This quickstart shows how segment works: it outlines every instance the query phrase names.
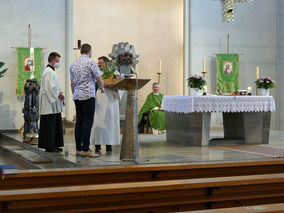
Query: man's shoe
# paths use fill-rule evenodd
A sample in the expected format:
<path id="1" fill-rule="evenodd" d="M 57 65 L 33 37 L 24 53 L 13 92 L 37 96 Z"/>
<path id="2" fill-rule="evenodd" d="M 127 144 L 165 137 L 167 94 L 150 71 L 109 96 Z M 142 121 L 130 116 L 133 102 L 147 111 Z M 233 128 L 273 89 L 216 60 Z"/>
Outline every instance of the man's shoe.
<path id="1" fill-rule="evenodd" d="M 57 149 L 45 149 L 45 152 L 58 152 L 56 153 L 61 152 Z"/>
<path id="2" fill-rule="evenodd" d="M 54 149 L 60 152 L 64 151 L 63 150 L 62 148 L 56 148 Z"/>
<path id="3" fill-rule="evenodd" d="M 106 145 L 106 151 L 111 152 L 112 150 L 112 146 L 110 145 Z"/>
<path id="4" fill-rule="evenodd" d="M 101 155 L 97 154 L 94 153 L 90 150 L 86 151 L 87 152 L 83 151 L 82 153 L 82 157 L 98 157 Z"/>
<path id="5" fill-rule="evenodd" d="M 101 145 L 95 145 L 95 152 L 100 152 L 101 150 Z"/>
<path id="6" fill-rule="evenodd" d="M 82 156 L 82 151 L 76 151 L 76 156 Z"/>

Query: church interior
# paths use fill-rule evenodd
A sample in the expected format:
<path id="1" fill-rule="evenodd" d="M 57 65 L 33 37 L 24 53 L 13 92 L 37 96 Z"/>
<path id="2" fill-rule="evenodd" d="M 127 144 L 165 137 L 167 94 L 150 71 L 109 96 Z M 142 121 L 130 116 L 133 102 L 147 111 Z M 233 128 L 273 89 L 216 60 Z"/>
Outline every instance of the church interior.
<path id="1" fill-rule="evenodd" d="M 284 212 L 284 99 L 281 94 L 284 89 L 284 71 L 281 67 L 284 63 L 284 0 L 69 0 L 0 0 L 1 9 L 0 22 L 0 212 L 91 212 L 110 213 L 143 212 L 152 213 L 173 212 L 218 213 L 269 213 Z"/>

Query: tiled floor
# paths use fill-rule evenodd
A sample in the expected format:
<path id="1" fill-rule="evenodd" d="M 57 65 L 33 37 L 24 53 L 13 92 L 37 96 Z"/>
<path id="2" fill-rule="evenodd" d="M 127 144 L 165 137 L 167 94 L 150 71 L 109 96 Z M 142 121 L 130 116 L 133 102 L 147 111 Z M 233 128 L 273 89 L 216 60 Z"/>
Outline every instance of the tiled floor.
<path id="1" fill-rule="evenodd" d="M 140 153 L 140 164 L 157 163 L 166 163 L 189 162 L 199 162 L 222 161 L 238 161 L 243 160 L 264 159 L 269 157 L 227 150 L 223 150 L 213 146 L 211 147 L 195 147 L 175 146 L 171 145 L 166 142 L 166 135 L 152 135 L 143 134 L 139 135 Z M 82 166 L 98 166 L 113 165 L 132 164 L 132 162 L 122 162 L 119 160 L 120 146 L 114 146 L 112 153 L 106 153 L 104 145 L 102 148 L 101 156 L 97 158 L 84 158 L 75 156 L 75 144 L 73 136 L 65 136 L 65 144 L 63 152 L 56 155 Z M 284 148 L 284 132 L 276 131 L 271 131 L 269 145 Z M 222 137 L 222 130 L 211 130 L 210 137 Z M 7 134 L 10 136 L 19 140 L 21 140 L 21 136 L 16 134 Z"/>

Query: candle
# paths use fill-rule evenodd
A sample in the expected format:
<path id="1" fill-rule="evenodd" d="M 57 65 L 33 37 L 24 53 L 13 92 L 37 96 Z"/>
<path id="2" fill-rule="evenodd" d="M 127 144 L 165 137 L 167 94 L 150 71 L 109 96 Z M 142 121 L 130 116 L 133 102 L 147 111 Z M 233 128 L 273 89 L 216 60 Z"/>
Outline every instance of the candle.
<path id="1" fill-rule="evenodd" d="M 256 79 L 260 78 L 259 77 L 259 67 L 257 65 L 256 70 Z"/>
<path id="2" fill-rule="evenodd" d="M 30 62 L 31 60 L 30 69 L 30 79 L 34 79 L 34 49 L 32 46 L 30 49 Z"/>
<path id="3" fill-rule="evenodd" d="M 249 92 L 247 93 L 252 93 L 252 87 L 248 87 L 247 91 Z"/>
<path id="4" fill-rule="evenodd" d="M 203 58 L 203 73 L 205 73 L 205 58 Z"/>
<path id="5" fill-rule="evenodd" d="M 80 48 L 81 46 L 81 40 L 78 40 L 77 47 Z"/>
<path id="6" fill-rule="evenodd" d="M 207 86 L 204 86 L 203 89 L 206 94 L 207 92 Z"/>
<path id="7" fill-rule="evenodd" d="M 162 70 L 161 68 L 162 64 L 161 66 L 162 62 L 161 64 L 161 59 L 157 60 L 159 61 L 159 69 L 158 73 L 161 74 L 162 74 Z"/>

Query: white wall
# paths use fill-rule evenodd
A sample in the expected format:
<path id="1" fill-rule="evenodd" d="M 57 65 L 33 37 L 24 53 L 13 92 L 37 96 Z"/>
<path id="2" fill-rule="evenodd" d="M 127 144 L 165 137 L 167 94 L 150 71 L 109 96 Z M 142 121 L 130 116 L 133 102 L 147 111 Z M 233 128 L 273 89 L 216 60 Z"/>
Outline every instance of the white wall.
<path id="1" fill-rule="evenodd" d="M 47 57 L 50 52 L 55 51 L 61 54 L 61 66 L 59 73 L 63 90 L 65 87 L 65 68 L 64 64 L 65 38 L 65 0 L 0 0 L 0 6 L 1 10 L 0 17 L 0 60 L 6 63 L 5 67 L 9 68 L 4 77 L 0 79 L 0 130 L 14 129 L 18 129 L 22 126 L 24 121 L 22 112 L 24 97 L 17 98 L 16 93 L 16 78 L 17 74 L 16 67 L 16 50 L 10 47 L 23 47 L 27 46 L 28 34 L 28 24 L 31 24 L 32 32 L 32 46 L 37 47 L 43 47 L 47 48 L 44 55 L 44 65 L 47 65 Z"/>
<path id="2" fill-rule="evenodd" d="M 134 44 L 140 61 L 137 67 L 137 71 L 140 78 L 150 78 L 151 82 L 139 91 L 139 107 L 143 104 L 147 95 L 151 90 L 151 83 L 157 81 L 158 63 L 158 59 L 161 58 L 162 62 L 161 92 L 165 94 L 183 94 L 183 0 L 102 0 L 74 0 L 74 41 L 79 39 L 92 45 L 94 57 L 95 61 L 98 56 L 104 55 L 108 56 L 112 49 L 113 44 L 123 41 L 127 41 L 131 44 Z"/>
<path id="3" fill-rule="evenodd" d="M 283 85 L 284 77 L 284 1 L 282 0 L 277 0 L 277 77 L 276 81 L 277 85 L 277 93 L 278 101 L 277 99 L 278 105 L 278 122 L 279 128 L 280 130 L 284 130 L 284 100 L 283 96 L 284 90 L 284 83 Z"/>
<path id="4" fill-rule="evenodd" d="M 245 53 L 240 58 L 240 88 L 245 89 L 249 86 L 255 87 L 254 82 L 256 78 L 256 66 L 260 66 L 260 72 L 262 76 L 270 76 L 275 79 L 276 77 L 276 0 L 256 0 L 250 3 L 236 3 L 235 10 L 235 21 L 231 23 L 222 22 L 221 11 L 221 5 L 220 1 L 206 0 L 191 0 L 190 15 L 191 24 L 190 27 L 190 73 L 199 75 L 202 70 L 202 58 L 206 57 L 207 79 L 212 94 L 216 89 L 216 62 L 213 53 L 226 53 L 226 44 L 227 34 L 230 34 L 230 53 Z M 275 129 L 277 124 L 276 113 L 272 114 L 272 128 Z M 276 100 L 283 97 L 277 97 L 275 88 L 272 93 Z M 215 120 L 215 123 L 221 123 L 220 117 Z"/>

